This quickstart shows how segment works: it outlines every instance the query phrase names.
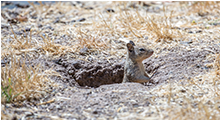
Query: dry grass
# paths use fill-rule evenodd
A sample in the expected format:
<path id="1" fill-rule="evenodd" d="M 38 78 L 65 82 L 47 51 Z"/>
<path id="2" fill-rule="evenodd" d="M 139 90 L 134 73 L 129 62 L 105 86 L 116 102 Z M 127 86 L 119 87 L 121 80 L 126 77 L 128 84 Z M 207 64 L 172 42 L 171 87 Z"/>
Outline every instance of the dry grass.
<path id="1" fill-rule="evenodd" d="M 189 6 L 190 4 L 189 11 L 193 13 L 198 13 L 199 15 L 203 15 L 209 13 L 211 13 L 220 12 L 219 10 L 220 10 L 219 6 L 220 8 L 220 5 L 218 3 L 220 2 L 216 1 L 205 1 L 201 2 L 195 1 L 197 2 L 187 2 L 188 4 Z"/>
<path id="2" fill-rule="evenodd" d="M 46 86 L 47 84 L 45 83 L 49 82 L 46 74 L 42 70 L 40 67 L 40 65 L 32 67 L 33 66 L 28 66 L 26 65 L 24 60 L 20 60 L 23 58 L 20 58 L 16 57 L 11 51 L 10 58 L 10 62 L 3 67 L 1 67 L 1 88 L 2 92 L 1 96 L 2 96 L 1 102 L 3 103 L 8 102 L 13 102 L 27 100 L 34 99 L 38 99 L 43 96 L 44 93 L 47 88 Z"/>

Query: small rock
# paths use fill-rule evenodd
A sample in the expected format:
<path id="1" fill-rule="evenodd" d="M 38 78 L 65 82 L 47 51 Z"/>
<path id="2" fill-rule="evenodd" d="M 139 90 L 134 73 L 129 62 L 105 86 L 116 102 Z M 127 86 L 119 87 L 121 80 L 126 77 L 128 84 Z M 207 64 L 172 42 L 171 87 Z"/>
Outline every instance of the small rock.
<path id="1" fill-rule="evenodd" d="M 143 2 L 143 6 L 146 7 L 150 7 L 152 5 L 145 2 Z"/>
<path id="2" fill-rule="evenodd" d="M 94 8 L 92 7 L 87 7 L 84 9 L 91 10 Z"/>
<path id="3" fill-rule="evenodd" d="M 76 21 L 78 22 L 82 22 L 86 20 L 85 18 L 81 18 Z"/>
<path id="4" fill-rule="evenodd" d="M 18 35 L 22 35 L 22 32 L 14 31 L 14 33 Z"/>
<path id="5" fill-rule="evenodd" d="M 98 111 L 93 111 L 93 114 L 98 114 Z"/>
<path id="6" fill-rule="evenodd" d="M 43 29 L 49 29 L 53 30 L 55 29 L 50 26 L 47 26 Z"/>
<path id="7" fill-rule="evenodd" d="M 44 26 L 41 24 L 38 25 L 39 29 L 40 28 Z"/>
<path id="8" fill-rule="evenodd" d="M 9 27 L 9 25 L 5 24 L 2 23 L 1 26 L 1 28 L 5 28 L 8 29 Z"/>
<path id="9" fill-rule="evenodd" d="M 85 55 L 88 51 L 88 48 L 86 47 L 82 47 L 84 48 L 80 49 L 80 53 L 81 55 Z"/>
<path id="10" fill-rule="evenodd" d="M 48 107 L 49 110 L 53 110 L 54 109 L 54 105 L 52 105 Z"/>
<path id="11" fill-rule="evenodd" d="M 80 61 L 76 61 L 73 63 L 72 64 L 76 69 L 80 69 L 82 67 L 79 62 Z"/>
<path id="12" fill-rule="evenodd" d="M 34 114 L 31 112 L 25 112 L 26 117 L 31 116 Z"/>
<path id="13" fill-rule="evenodd" d="M 189 31 L 188 33 L 195 33 L 193 31 Z"/>
<path id="14" fill-rule="evenodd" d="M 110 12 L 115 12 L 113 9 L 109 8 L 105 11 Z"/>
<path id="15" fill-rule="evenodd" d="M 10 62 L 11 61 L 7 60 L 1 60 L 1 65 L 4 66 L 6 66 L 4 65 Z"/>
<path id="16" fill-rule="evenodd" d="M 140 106 L 136 103 L 135 103 L 131 105 L 133 105 L 133 107 L 138 107 Z"/>
<path id="17" fill-rule="evenodd" d="M 208 16 L 208 12 L 204 13 L 205 12 L 198 12 L 198 15 L 202 17 L 206 16 L 207 14 Z"/>
<path id="18" fill-rule="evenodd" d="M 176 29 L 180 30 L 182 28 L 178 27 L 172 27 L 172 29 Z"/>
<path id="19" fill-rule="evenodd" d="M 148 38 L 148 36 L 147 36 L 143 39 L 147 40 Z"/>
<path id="20" fill-rule="evenodd" d="M 149 100 L 148 102 L 147 100 L 144 105 L 147 106 L 151 105 L 150 104 Z"/>
<path id="21" fill-rule="evenodd" d="M 67 72 L 71 75 L 72 75 L 76 72 L 74 70 L 70 70 Z"/>
<path id="22" fill-rule="evenodd" d="M 60 21 L 59 17 L 57 17 L 53 23 L 56 24 L 54 23 L 59 23 Z"/>
<path id="23" fill-rule="evenodd" d="M 43 37 L 47 37 L 46 36 L 43 32 L 42 35 Z"/>
<path id="24" fill-rule="evenodd" d="M 27 32 L 31 30 L 31 28 L 24 28 L 26 29 L 21 31 L 25 32 L 26 31 Z"/>
<path id="25" fill-rule="evenodd" d="M 25 33 L 24 32 L 23 37 L 27 37 L 27 34 Z"/>
<path id="26" fill-rule="evenodd" d="M 14 3 L 7 1 L 3 3 L 5 3 L 5 5 L 10 5 Z"/>
<path id="27" fill-rule="evenodd" d="M 52 27 L 50 26 L 46 26 L 45 29 L 52 29 Z"/>
<path id="28" fill-rule="evenodd" d="M 198 30 L 198 31 L 195 32 L 198 33 L 202 32 L 202 30 Z"/>
<path id="29" fill-rule="evenodd" d="M 83 5 L 83 3 L 79 1 L 73 1 L 71 2 L 73 6 L 79 5 L 81 8 Z"/>
<path id="30" fill-rule="evenodd" d="M 91 57 L 90 56 L 87 60 L 91 62 L 93 61 L 93 58 Z"/>
<path id="31" fill-rule="evenodd" d="M 186 91 L 187 90 L 181 89 L 180 92 L 185 93 Z"/>
<path id="32" fill-rule="evenodd" d="M 62 109 L 60 105 L 56 105 L 56 108 L 57 110 L 61 110 Z"/>
<path id="33" fill-rule="evenodd" d="M 12 120 L 17 120 L 19 119 L 15 116 L 13 116 Z"/>
<path id="34" fill-rule="evenodd" d="M 37 19 L 39 17 L 35 16 L 31 16 L 32 19 Z"/>
<path id="35" fill-rule="evenodd" d="M 19 22 L 17 20 L 13 19 L 8 19 L 8 22 L 13 24 L 17 24 Z"/>
<path id="36" fill-rule="evenodd" d="M 14 5 L 20 8 L 28 8 L 30 6 L 27 4 L 17 4 L 19 3 L 16 4 Z"/>
<path id="37" fill-rule="evenodd" d="M 131 3 L 128 7 L 135 8 L 137 8 L 139 6 L 135 3 Z"/>
<path id="38" fill-rule="evenodd" d="M 72 22 L 76 22 L 76 20 L 71 20 L 73 21 L 69 21 Z"/>
<path id="39" fill-rule="evenodd" d="M 67 63 L 63 63 L 62 66 L 66 68 L 67 66 L 68 68 L 68 64 Z"/>
<path id="40" fill-rule="evenodd" d="M 191 39 L 190 41 L 180 41 L 180 44 L 187 45 L 193 43 Z"/>

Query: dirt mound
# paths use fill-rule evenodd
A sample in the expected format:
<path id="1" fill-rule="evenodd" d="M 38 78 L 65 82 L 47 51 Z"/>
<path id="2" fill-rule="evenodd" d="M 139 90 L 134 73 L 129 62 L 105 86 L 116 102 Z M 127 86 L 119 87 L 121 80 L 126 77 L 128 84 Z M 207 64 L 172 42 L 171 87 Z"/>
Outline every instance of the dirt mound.
<path id="1" fill-rule="evenodd" d="M 151 58 L 144 61 L 144 66 L 147 66 L 146 69 L 149 74 L 152 70 L 153 69 L 158 68 L 157 71 L 156 75 L 153 78 L 154 81 L 157 82 L 161 83 L 168 80 L 175 80 L 188 79 L 189 77 L 193 77 L 199 74 L 201 74 L 209 70 L 211 68 L 206 67 L 206 64 L 214 61 L 207 61 L 209 60 L 203 61 L 205 60 L 207 55 L 211 54 L 213 54 L 208 51 L 204 50 L 199 51 L 199 50 L 190 51 L 184 50 L 181 48 L 183 50 L 179 51 L 178 52 L 178 48 L 174 48 L 174 52 L 166 53 L 161 54 L 159 57 L 155 58 Z"/>
<path id="2" fill-rule="evenodd" d="M 124 66 L 125 58 L 120 59 L 112 59 L 109 61 L 105 59 L 99 60 L 87 61 L 75 59 L 68 59 L 70 60 L 63 59 L 55 60 L 47 62 L 46 64 L 51 66 L 54 66 L 54 70 L 58 72 L 62 76 L 61 80 L 73 86 L 77 84 L 81 86 L 98 87 L 102 85 L 117 83 L 121 83 L 123 78 L 124 70 Z M 145 85 L 150 86 L 162 83 L 168 80 L 175 80 L 188 79 L 188 77 L 192 77 L 202 73 L 210 69 L 204 65 L 207 63 L 210 63 L 214 61 L 203 61 L 210 52 L 205 50 L 199 51 L 200 50 L 188 51 L 183 51 L 179 52 L 178 49 L 180 48 L 174 48 L 173 52 L 167 54 L 163 53 L 158 57 L 151 57 L 143 61 L 144 66 L 147 73 L 151 74 L 155 70 L 157 71 L 152 78 L 155 83 L 145 83 Z"/>
<path id="3" fill-rule="evenodd" d="M 124 69 L 124 61 L 123 59 L 119 60 L 110 60 L 112 61 L 105 60 L 107 59 L 92 62 L 81 60 L 74 59 L 70 60 L 60 59 L 59 60 L 55 60 L 47 62 L 46 64 L 50 66 L 54 66 L 54 69 L 58 72 L 63 76 L 63 80 L 71 85 L 76 85 L 77 83 L 81 86 L 98 87 L 101 85 L 107 84 L 120 83 L 122 82 Z"/>

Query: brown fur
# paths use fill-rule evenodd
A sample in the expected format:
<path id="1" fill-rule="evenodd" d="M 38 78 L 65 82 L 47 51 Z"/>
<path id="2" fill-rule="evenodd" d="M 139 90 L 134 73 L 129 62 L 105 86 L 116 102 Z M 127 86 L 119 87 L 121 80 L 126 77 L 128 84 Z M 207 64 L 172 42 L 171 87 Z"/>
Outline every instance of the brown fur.
<path id="1" fill-rule="evenodd" d="M 150 77 L 145 72 L 142 62 L 144 59 L 148 58 L 152 55 L 154 51 L 150 49 L 147 49 L 143 47 L 136 46 L 133 41 L 129 41 L 131 42 L 127 43 L 127 53 L 125 65 L 124 70 L 124 74 L 123 83 L 128 82 L 132 82 L 143 83 L 148 82 L 150 81 Z"/>

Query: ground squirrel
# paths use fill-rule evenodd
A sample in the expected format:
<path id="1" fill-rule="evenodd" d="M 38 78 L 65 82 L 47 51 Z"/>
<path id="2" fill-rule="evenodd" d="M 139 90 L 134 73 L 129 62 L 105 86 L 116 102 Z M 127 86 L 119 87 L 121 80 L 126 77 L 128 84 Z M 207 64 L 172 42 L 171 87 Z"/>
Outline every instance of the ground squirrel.
<path id="1" fill-rule="evenodd" d="M 142 62 L 145 59 L 151 56 L 154 52 L 153 50 L 144 48 L 145 47 L 140 47 L 135 45 L 133 41 L 129 41 L 129 43 L 127 43 L 127 53 L 125 65 L 124 70 L 124 74 L 123 83 L 128 82 L 135 82 L 142 83 L 149 82 L 151 77 L 148 76 L 144 69 Z"/>

